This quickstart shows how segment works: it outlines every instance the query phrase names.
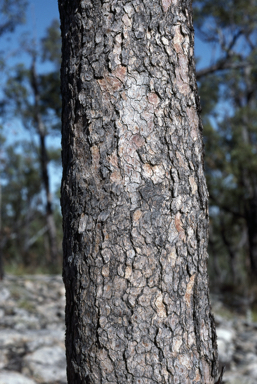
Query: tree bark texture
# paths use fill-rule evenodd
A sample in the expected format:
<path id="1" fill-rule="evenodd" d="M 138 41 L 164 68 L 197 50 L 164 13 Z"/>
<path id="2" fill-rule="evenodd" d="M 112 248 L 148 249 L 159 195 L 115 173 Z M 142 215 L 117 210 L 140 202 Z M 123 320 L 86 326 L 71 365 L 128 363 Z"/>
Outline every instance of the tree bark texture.
<path id="1" fill-rule="evenodd" d="M 199 118 L 193 54 L 193 33 L 191 4 L 189 0 L 80 0 L 59 0 L 63 46 L 62 80 L 63 112 L 62 144 L 63 152 L 62 206 L 64 222 L 64 277 L 67 298 L 66 315 L 66 340 L 69 384 L 131 383 L 146 384 L 162 383 L 205 384 L 214 383 L 217 369 L 217 358 L 215 329 L 208 296 L 208 280 L 206 267 L 208 218 L 206 185 L 203 169 L 203 155 L 201 125 Z"/>

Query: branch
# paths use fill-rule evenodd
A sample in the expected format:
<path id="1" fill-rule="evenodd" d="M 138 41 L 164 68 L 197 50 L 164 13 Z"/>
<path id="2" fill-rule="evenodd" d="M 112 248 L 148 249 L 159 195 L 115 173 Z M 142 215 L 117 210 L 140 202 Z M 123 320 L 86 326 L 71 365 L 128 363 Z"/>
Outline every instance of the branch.
<path id="1" fill-rule="evenodd" d="M 47 232 L 48 228 L 49 227 L 45 226 L 39 230 L 34 236 L 27 241 L 26 247 L 26 251 L 37 241 L 39 237 L 40 237 L 45 233 Z"/>
<path id="2" fill-rule="evenodd" d="M 241 218 L 245 219 L 245 215 L 240 213 L 241 212 L 234 211 L 234 210 L 229 208 L 226 204 L 222 204 L 215 198 L 213 194 L 210 193 L 209 195 L 210 199 L 211 200 L 213 201 L 215 205 L 224 211 L 229 213 L 238 218 Z"/>
<path id="3" fill-rule="evenodd" d="M 223 51 L 226 52 L 226 57 L 217 61 L 217 62 L 209 67 L 208 67 L 196 72 L 196 76 L 197 80 L 198 80 L 203 77 L 221 70 L 232 69 L 238 69 L 247 66 L 248 63 L 244 60 L 243 61 L 243 56 L 233 51 L 233 48 L 237 42 L 239 38 L 243 33 L 243 30 L 240 30 L 236 33 L 235 33 L 228 46 L 226 46 L 225 42 L 225 38 L 223 33 L 222 31 L 218 29 L 217 34 L 219 35 L 220 39 L 220 44 Z M 235 63 L 231 61 L 234 58 L 240 59 L 240 63 Z"/>
<path id="4" fill-rule="evenodd" d="M 233 69 L 237 69 L 246 67 L 249 64 L 245 61 L 240 63 L 234 63 L 225 59 L 226 60 L 221 60 L 214 64 L 208 67 L 202 69 L 196 72 L 196 79 L 199 80 L 204 77 L 208 75 L 222 70 Z"/>

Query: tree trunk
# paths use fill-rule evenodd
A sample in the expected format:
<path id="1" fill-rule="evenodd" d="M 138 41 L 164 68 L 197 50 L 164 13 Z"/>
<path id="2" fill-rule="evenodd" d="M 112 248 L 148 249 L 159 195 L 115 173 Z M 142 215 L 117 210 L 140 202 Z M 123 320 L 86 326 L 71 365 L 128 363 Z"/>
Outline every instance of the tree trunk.
<path id="1" fill-rule="evenodd" d="M 190 1 L 174 0 L 115 0 L 111 1 L 89 0 L 59 0 L 63 45 L 62 81 L 63 111 L 62 143 L 63 155 L 62 203 L 64 230 L 64 266 L 63 273 L 67 295 L 66 318 L 66 341 L 68 368 L 68 380 L 69 384 L 132 383 L 214 383 L 217 367 L 216 339 L 214 321 L 210 310 L 206 264 L 208 219 L 206 182 L 203 172 L 203 155 L 201 125 L 198 114 L 193 48 L 192 10 Z"/>
<path id="2" fill-rule="evenodd" d="M 40 139 L 41 161 L 42 177 L 43 185 L 45 190 L 46 196 L 46 211 L 45 209 L 47 230 L 49 242 L 49 246 L 50 260 L 52 265 L 57 265 L 58 255 L 57 238 L 56 229 L 56 225 L 55 225 L 52 205 L 52 197 L 50 191 L 49 181 L 49 177 L 47 165 L 47 155 L 45 143 L 45 136 L 41 134 Z"/>
<path id="3" fill-rule="evenodd" d="M 0 281 L 3 280 L 4 276 L 4 272 L 3 259 L 3 254 L 1 244 L 0 245 Z"/>
<path id="4" fill-rule="evenodd" d="M 251 278 L 252 283 L 256 283 L 257 269 L 257 199 L 255 195 L 253 198 L 246 202 L 245 206 L 246 216 L 247 221 L 248 237 L 249 250 L 250 268 L 249 274 Z"/>
<path id="5" fill-rule="evenodd" d="M 245 215 L 248 232 L 248 236 L 250 269 L 249 274 L 251 282 L 254 284 L 256 283 L 257 269 L 257 179 L 256 174 L 253 170 L 246 167 L 242 169 L 242 177 L 243 183 L 247 197 L 245 197 Z M 246 94 L 245 99 L 247 102 L 247 107 L 253 111 L 256 109 L 256 95 L 254 86 L 252 83 L 252 77 L 251 79 L 252 72 L 250 68 L 245 68 L 244 74 L 244 78 L 246 86 Z M 246 112 L 242 119 L 243 120 L 242 133 L 242 142 L 250 147 L 251 143 L 251 131 L 252 121 Z M 246 104 L 242 103 L 241 108 Z"/>

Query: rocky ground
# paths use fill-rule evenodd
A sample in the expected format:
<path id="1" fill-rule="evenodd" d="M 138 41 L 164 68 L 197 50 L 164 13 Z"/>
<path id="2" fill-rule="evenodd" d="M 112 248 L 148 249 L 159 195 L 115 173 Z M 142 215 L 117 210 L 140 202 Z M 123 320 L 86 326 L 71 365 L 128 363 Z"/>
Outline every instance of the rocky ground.
<path id="1" fill-rule="evenodd" d="M 0 284 L 0 384 L 66 384 L 64 338 L 64 309 L 65 301 L 62 280 L 60 276 L 49 276 L 38 275 L 20 277 L 8 276 Z M 237 317 L 226 309 L 218 298 L 213 297 L 213 305 L 217 326 L 218 341 L 221 364 L 226 366 L 224 381 L 227 384 L 257 384 L 257 323 L 252 322 L 249 315 L 247 320 L 245 316 Z"/>

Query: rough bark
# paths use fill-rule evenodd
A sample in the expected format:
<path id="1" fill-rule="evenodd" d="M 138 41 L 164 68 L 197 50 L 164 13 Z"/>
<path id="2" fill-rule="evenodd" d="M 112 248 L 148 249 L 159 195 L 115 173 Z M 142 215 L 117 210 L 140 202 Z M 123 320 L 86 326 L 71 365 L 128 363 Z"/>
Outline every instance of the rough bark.
<path id="1" fill-rule="evenodd" d="M 193 32 L 191 3 L 187 0 L 115 0 L 111 1 L 89 0 L 59 0 L 63 46 L 62 78 L 63 116 L 62 138 L 63 162 L 62 202 L 64 233 L 64 262 L 63 275 L 67 293 L 66 320 L 66 340 L 69 384 L 128 383 L 214 383 L 217 367 L 215 327 L 210 309 L 206 266 L 208 221 L 206 184 L 203 172 L 203 150 L 193 55 Z"/>

